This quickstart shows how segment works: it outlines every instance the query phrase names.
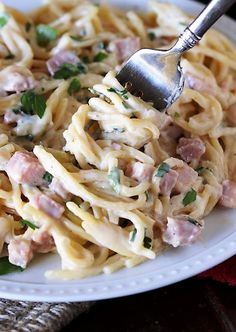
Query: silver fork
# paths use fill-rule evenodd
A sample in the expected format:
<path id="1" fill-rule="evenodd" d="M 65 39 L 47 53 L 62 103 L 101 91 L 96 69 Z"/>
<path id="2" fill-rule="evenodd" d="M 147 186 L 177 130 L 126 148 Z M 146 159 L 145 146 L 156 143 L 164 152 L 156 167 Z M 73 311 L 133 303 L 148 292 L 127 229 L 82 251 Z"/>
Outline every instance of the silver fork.
<path id="1" fill-rule="evenodd" d="M 184 31 L 179 37 L 177 41 L 173 47 L 167 50 L 142 49 L 133 54 L 117 74 L 117 78 L 120 83 L 128 89 L 131 93 L 142 97 L 144 101 L 152 102 L 154 107 L 160 111 L 164 111 L 181 95 L 184 84 L 184 79 L 180 63 L 182 54 L 195 46 L 201 39 L 205 33 L 230 7 L 236 0 L 212 0 L 203 10 L 199 15 Z"/>

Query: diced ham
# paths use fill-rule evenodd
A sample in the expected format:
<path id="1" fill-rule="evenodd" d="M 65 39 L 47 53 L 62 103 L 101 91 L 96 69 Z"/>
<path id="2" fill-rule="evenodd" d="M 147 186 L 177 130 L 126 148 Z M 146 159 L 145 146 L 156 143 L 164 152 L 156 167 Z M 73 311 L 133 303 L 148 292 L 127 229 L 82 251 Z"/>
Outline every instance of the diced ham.
<path id="1" fill-rule="evenodd" d="M 176 125 L 172 123 L 167 126 L 166 126 L 161 130 L 161 134 L 162 136 L 166 136 L 171 139 L 175 140 L 179 138 L 180 136 L 181 138 L 182 133 L 182 129 Z"/>
<path id="2" fill-rule="evenodd" d="M 194 184 L 198 177 L 198 173 L 192 169 L 192 168 L 187 165 L 182 166 L 184 167 L 179 167 L 174 170 L 178 173 L 178 179 L 176 184 L 174 188 L 174 191 L 178 193 L 184 192 L 188 190 Z"/>
<path id="3" fill-rule="evenodd" d="M 187 138 L 183 137 L 179 140 L 176 151 L 181 157 L 184 161 L 189 162 L 193 161 L 194 160 L 199 160 L 206 150 L 206 148 L 204 144 L 200 138 Z"/>
<path id="4" fill-rule="evenodd" d="M 196 241 L 202 231 L 204 225 L 204 221 L 203 220 L 197 221 L 195 221 L 191 218 L 185 215 L 181 216 L 171 217 L 167 217 L 168 222 L 167 223 L 167 227 L 165 231 L 163 232 L 162 237 L 163 241 L 173 246 L 174 247 L 191 245 L 192 244 Z"/>
<path id="5" fill-rule="evenodd" d="M 31 89 L 32 89 L 36 86 L 36 82 L 33 75 L 29 69 L 25 67 L 15 65 L 7 67 L 1 71 L 0 76 L 0 90 L 3 90 L 7 92 L 17 92 L 17 93 Z"/>
<path id="6" fill-rule="evenodd" d="M 225 180 L 223 183 L 223 188 L 222 195 L 219 202 L 222 206 L 230 208 L 236 208 L 236 182 L 231 181 L 229 180 Z"/>
<path id="7" fill-rule="evenodd" d="M 161 180 L 160 183 L 160 194 L 167 196 L 170 195 L 177 182 L 179 174 L 174 170 L 171 169 L 170 171 L 165 174 L 164 175 Z"/>
<path id="8" fill-rule="evenodd" d="M 40 230 L 35 230 L 32 235 L 32 245 L 33 249 L 35 252 L 46 253 L 52 251 L 52 250 L 55 246 L 54 240 L 52 236 L 45 230 L 44 230 L 38 229 Z"/>
<path id="9" fill-rule="evenodd" d="M 45 174 L 45 170 L 33 153 L 28 152 L 24 151 L 16 151 L 7 164 L 6 169 L 7 174 L 12 178 L 19 184 L 26 184 L 34 186 L 39 186 L 45 184 L 45 182 L 43 179 L 43 175 Z"/>
<path id="10" fill-rule="evenodd" d="M 56 219 L 62 218 L 61 217 L 65 210 L 63 206 L 55 201 L 51 198 L 48 196 L 44 194 L 40 194 L 36 196 L 35 196 L 33 200 L 31 200 L 32 203 L 37 209 L 42 210 L 47 214 L 52 217 Z"/>
<path id="11" fill-rule="evenodd" d="M 49 189 L 54 192 L 60 197 L 66 200 L 71 196 L 69 192 L 66 190 L 61 181 L 53 177 L 52 181 L 49 186 Z"/>
<path id="12" fill-rule="evenodd" d="M 55 246 L 54 240 L 50 234 L 45 230 L 38 229 L 34 231 L 31 240 L 27 239 L 13 239 L 10 241 L 8 246 L 9 260 L 12 264 L 25 268 L 32 259 L 35 252 L 46 253 L 51 251 Z"/>
<path id="13" fill-rule="evenodd" d="M 140 162 L 136 162 L 132 164 L 130 164 L 128 165 L 125 172 L 125 175 L 133 178 L 141 182 L 142 181 L 146 181 L 150 182 L 152 178 L 153 174 L 155 170 L 155 167 L 151 166 L 153 165 L 145 164 Z"/>
<path id="14" fill-rule="evenodd" d="M 115 52 L 118 62 L 120 62 L 120 63 L 126 60 L 137 51 L 141 48 L 140 42 L 140 38 L 136 37 L 127 37 L 129 38 L 122 39 L 118 39 L 112 42 L 110 46 L 110 50 L 113 52 Z"/>
<path id="15" fill-rule="evenodd" d="M 8 247 L 9 257 L 9 261 L 13 264 L 25 268 L 30 261 L 32 260 L 33 256 L 32 242 L 31 240 L 23 239 L 12 239 L 9 244 Z"/>
<path id="16" fill-rule="evenodd" d="M 189 73 L 186 73 L 185 76 L 185 86 L 191 89 L 208 94 L 209 95 L 215 96 L 215 89 L 201 78 Z"/>
<path id="17" fill-rule="evenodd" d="M 65 50 L 63 50 L 59 52 L 47 61 L 47 66 L 49 73 L 53 76 L 58 69 L 65 63 L 69 63 L 75 65 L 79 63 L 80 61 L 79 59 L 73 52 Z"/>

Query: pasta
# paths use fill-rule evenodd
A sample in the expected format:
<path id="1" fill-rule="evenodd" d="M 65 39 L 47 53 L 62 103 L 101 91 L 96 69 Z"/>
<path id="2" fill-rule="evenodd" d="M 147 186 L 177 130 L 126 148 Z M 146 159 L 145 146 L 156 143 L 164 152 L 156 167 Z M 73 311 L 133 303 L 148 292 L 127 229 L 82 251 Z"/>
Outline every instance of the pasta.
<path id="1" fill-rule="evenodd" d="M 185 77 L 185 87 L 181 96 L 164 114 L 154 109 L 151 103 L 129 93 L 116 79 L 116 73 L 125 60 L 141 47 L 166 48 L 172 45 L 191 18 L 174 5 L 150 1 L 149 10 L 146 14 L 132 10 L 124 12 L 103 1 L 98 5 L 86 0 L 46 0 L 41 8 L 27 15 L 0 3 L 0 231 L 0 249 L 8 249 L 8 260 L 13 266 L 25 269 L 36 254 L 53 252 L 60 256 L 62 266 L 56 270 L 44 272 L 47 278 L 71 279 L 87 277 L 101 273 L 109 274 L 124 267 L 132 267 L 149 259 L 153 259 L 168 248 L 189 245 L 197 240 L 204 228 L 204 218 L 219 204 L 231 208 L 236 208 L 235 146 L 236 128 L 236 50 L 229 40 L 216 30 L 210 30 L 196 47 L 183 56 L 182 65 Z"/>

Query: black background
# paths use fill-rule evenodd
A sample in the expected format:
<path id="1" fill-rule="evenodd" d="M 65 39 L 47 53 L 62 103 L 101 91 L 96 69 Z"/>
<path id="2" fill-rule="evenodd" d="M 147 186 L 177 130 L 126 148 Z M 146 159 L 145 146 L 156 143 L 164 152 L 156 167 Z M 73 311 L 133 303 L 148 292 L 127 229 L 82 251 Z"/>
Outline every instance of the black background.
<path id="1" fill-rule="evenodd" d="M 102 331 L 107 332 L 186 332 L 236 332 L 236 287 L 230 286 L 209 280 L 201 280 L 195 277 L 164 288 L 132 296 L 96 302 L 89 312 L 80 316 L 60 332 L 75 332 L 79 331 L 88 332 L 98 332 Z M 236 4 L 226 13 L 236 19 Z M 209 1 L 201 1 L 205 4 Z"/>

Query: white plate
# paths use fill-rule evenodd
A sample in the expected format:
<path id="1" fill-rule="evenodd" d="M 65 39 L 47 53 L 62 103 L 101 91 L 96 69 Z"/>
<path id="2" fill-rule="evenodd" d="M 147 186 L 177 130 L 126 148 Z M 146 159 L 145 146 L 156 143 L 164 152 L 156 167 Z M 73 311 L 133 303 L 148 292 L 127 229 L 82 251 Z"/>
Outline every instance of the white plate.
<path id="1" fill-rule="evenodd" d="M 191 247 L 170 250 L 158 257 L 153 261 L 148 261 L 141 265 L 131 269 L 123 269 L 111 275 L 101 275 L 89 278 L 81 281 L 61 282 L 56 281 L 50 282 L 44 278 L 44 273 L 47 269 L 58 268 L 60 265 L 59 259 L 53 255 L 47 255 L 37 259 L 22 273 L 8 275 L 0 277 L 0 297 L 11 299 L 37 301 L 81 301 L 102 299 L 128 295 L 154 289 L 171 284 L 197 274 L 205 270 L 214 266 L 232 256 L 236 253 L 236 211 L 224 209 L 219 209 L 206 218 L 206 227 L 200 241 Z M 231 39 L 236 43 L 235 31 L 236 23 L 225 16 L 218 24 L 219 29 L 225 31 Z M 41 3 L 39 0 L 30 1 L 28 0 L 2 0 L 7 4 L 25 10 L 29 10 L 34 8 Z M 198 13 L 202 6 L 192 1 L 180 0 L 175 0 L 174 3 L 176 3 L 185 10 L 191 13 Z M 112 2 L 122 7 L 133 6 L 137 6 L 137 0 L 117 0 Z M 144 8 L 147 1 L 140 1 L 138 6 Z"/>

